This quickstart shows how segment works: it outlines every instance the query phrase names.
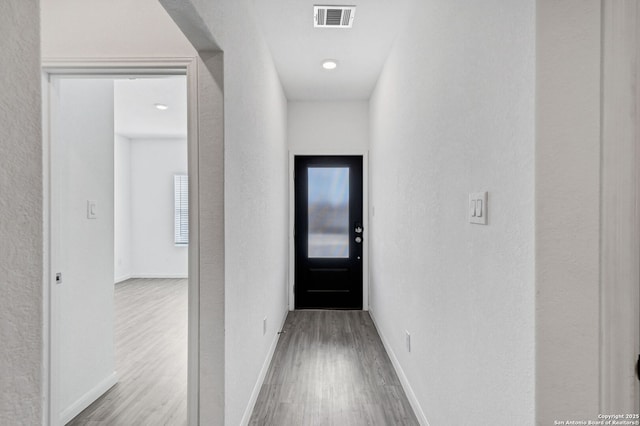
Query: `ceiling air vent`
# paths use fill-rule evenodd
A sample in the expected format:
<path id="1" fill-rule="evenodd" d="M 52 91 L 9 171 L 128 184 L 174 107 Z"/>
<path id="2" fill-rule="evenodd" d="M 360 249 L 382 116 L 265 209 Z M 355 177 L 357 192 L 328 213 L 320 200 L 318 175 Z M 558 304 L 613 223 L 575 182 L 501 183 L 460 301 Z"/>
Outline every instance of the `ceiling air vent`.
<path id="1" fill-rule="evenodd" d="M 351 28 L 355 17 L 355 6 L 314 6 L 314 27 L 319 28 Z"/>

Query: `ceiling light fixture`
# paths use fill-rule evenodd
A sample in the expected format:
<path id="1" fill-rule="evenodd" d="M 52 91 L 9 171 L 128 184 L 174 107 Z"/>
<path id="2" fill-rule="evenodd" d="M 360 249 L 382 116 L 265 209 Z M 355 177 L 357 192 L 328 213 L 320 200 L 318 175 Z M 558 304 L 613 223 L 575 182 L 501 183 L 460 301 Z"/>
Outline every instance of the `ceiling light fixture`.
<path id="1" fill-rule="evenodd" d="M 332 70 L 336 68 L 337 66 L 337 61 L 329 59 L 327 59 L 323 61 L 322 65 L 324 69 L 328 70 Z"/>
<path id="2" fill-rule="evenodd" d="M 163 111 L 168 109 L 168 106 L 164 104 L 158 103 L 154 104 L 154 106 L 159 110 L 163 110 Z"/>

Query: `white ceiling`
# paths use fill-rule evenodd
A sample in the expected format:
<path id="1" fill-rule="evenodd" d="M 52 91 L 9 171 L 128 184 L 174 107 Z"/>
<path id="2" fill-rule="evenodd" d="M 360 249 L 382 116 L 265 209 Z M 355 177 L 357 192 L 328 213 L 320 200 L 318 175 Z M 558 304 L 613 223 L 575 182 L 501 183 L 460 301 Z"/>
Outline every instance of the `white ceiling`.
<path id="1" fill-rule="evenodd" d="M 115 133 L 131 138 L 161 137 L 166 138 L 187 138 L 187 89 L 185 76 L 162 76 L 162 77 L 126 79 L 116 80 L 114 89 Z M 156 103 L 168 105 L 168 110 L 159 110 L 155 107 Z"/>
<path id="2" fill-rule="evenodd" d="M 273 58 L 288 100 L 367 100 L 370 96 L 401 24 L 405 21 L 405 14 L 412 0 L 357 0 L 346 2 L 330 0 L 326 2 L 307 0 L 253 0 L 256 15 L 272 53 Z M 357 5 L 353 29 L 335 29 L 313 28 L 313 5 Z M 338 60 L 338 68 L 331 71 L 324 70 L 321 65 L 323 60 L 329 58 Z"/>

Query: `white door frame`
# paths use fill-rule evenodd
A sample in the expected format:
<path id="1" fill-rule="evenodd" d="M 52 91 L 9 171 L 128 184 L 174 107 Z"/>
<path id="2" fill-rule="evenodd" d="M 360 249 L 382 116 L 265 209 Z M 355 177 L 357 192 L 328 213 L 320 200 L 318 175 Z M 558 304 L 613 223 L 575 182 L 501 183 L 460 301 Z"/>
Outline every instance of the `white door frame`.
<path id="1" fill-rule="evenodd" d="M 181 58 L 126 59 L 114 58 L 86 59 L 42 59 L 43 80 L 43 171 L 44 221 L 43 225 L 44 237 L 44 249 L 43 328 L 43 375 L 44 403 L 43 424 L 57 426 L 58 401 L 53 388 L 58 376 L 55 346 L 58 332 L 52 319 L 57 307 L 50 288 L 55 285 L 55 271 L 51 269 L 52 238 L 51 214 L 52 210 L 50 184 L 51 180 L 50 99 L 50 76 L 129 76 L 186 75 L 187 83 L 188 157 L 189 183 L 189 259 L 188 272 L 189 276 L 188 301 L 188 423 L 195 426 L 198 422 L 199 404 L 199 349 L 200 345 L 199 326 L 200 317 L 199 306 L 200 281 L 199 274 L 200 265 L 199 206 L 199 179 L 198 158 L 199 152 L 198 129 L 198 78 L 196 57 Z"/>
<path id="2" fill-rule="evenodd" d="M 295 183 L 294 176 L 295 156 L 318 156 L 325 155 L 356 156 L 362 156 L 363 162 L 363 225 L 364 229 L 363 234 L 363 273 L 362 277 L 363 293 L 363 311 L 369 311 L 369 305 L 369 239 L 371 234 L 369 228 L 370 223 L 369 216 L 369 151 L 347 151 L 322 152 L 296 149 L 298 150 L 289 150 L 289 232 L 289 277 L 288 282 L 289 308 L 290 312 L 295 310 L 295 241 L 294 237 L 295 219 Z"/>
<path id="3" fill-rule="evenodd" d="M 640 408 L 640 389 L 634 368 L 640 348 L 640 129 L 640 71 L 637 66 L 640 60 L 638 33 L 637 29 L 640 22 L 640 7 L 636 2 L 626 1 L 603 2 L 602 60 L 601 179 L 600 298 L 600 413 L 637 413 Z"/>

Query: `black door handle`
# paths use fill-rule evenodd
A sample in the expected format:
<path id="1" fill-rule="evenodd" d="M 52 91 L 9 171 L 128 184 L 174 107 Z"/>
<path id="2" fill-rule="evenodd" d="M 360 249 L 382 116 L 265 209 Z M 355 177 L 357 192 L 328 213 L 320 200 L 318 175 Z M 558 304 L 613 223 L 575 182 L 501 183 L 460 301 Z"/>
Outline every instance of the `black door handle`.
<path id="1" fill-rule="evenodd" d="M 640 379 L 640 353 L 638 356 L 638 360 L 636 366 L 636 374 L 639 381 Z"/>

